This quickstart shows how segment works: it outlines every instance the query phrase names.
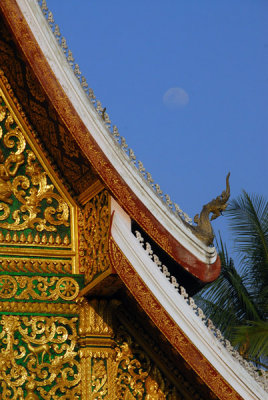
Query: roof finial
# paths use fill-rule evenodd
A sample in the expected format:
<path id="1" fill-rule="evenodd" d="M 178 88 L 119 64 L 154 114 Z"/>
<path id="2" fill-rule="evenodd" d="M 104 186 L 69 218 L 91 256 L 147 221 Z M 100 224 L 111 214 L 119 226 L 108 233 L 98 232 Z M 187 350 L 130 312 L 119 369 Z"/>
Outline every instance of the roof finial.
<path id="1" fill-rule="evenodd" d="M 226 190 L 223 191 L 221 195 L 217 197 L 205 205 L 204 205 L 200 214 L 196 214 L 194 218 L 194 222 L 198 225 L 194 226 L 188 225 L 191 230 L 201 241 L 207 245 L 213 245 L 214 234 L 213 229 L 211 225 L 211 221 L 217 218 L 225 210 L 227 206 L 227 202 L 230 196 L 230 188 L 229 181 L 230 173 L 228 173 L 226 179 Z M 211 219 L 209 217 L 212 212 Z"/>

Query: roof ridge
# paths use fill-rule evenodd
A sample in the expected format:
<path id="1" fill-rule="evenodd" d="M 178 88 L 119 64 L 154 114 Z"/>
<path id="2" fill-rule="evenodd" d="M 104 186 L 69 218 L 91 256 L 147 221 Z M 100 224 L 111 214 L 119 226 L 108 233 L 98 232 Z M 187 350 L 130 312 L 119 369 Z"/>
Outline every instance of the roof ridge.
<path id="1" fill-rule="evenodd" d="M 74 73 L 91 104 L 98 115 L 102 120 L 107 130 L 117 146 L 127 157 L 130 163 L 135 169 L 155 194 L 162 202 L 168 210 L 172 211 L 177 218 L 184 220 L 188 224 L 192 225 L 192 218 L 181 209 L 179 205 L 173 202 L 168 194 L 164 194 L 160 187 L 160 185 L 154 182 L 151 173 L 148 172 L 141 161 L 137 160 L 133 149 L 129 148 L 124 137 L 120 135 L 116 125 L 111 126 L 111 121 L 105 107 L 103 107 L 100 101 L 96 99 L 93 89 L 90 88 L 85 77 L 81 73 L 79 65 L 76 63 L 72 53 L 67 44 L 66 39 L 60 32 L 59 26 L 55 22 L 52 12 L 48 8 L 45 0 L 36 0 L 39 5 L 44 16 L 65 56 L 68 63 Z"/>

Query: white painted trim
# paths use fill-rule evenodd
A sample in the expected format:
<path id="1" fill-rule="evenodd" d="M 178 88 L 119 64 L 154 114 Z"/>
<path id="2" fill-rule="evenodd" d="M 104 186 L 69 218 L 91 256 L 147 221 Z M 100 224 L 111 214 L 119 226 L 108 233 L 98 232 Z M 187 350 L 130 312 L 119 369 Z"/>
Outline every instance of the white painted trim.
<path id="1" fill-rule="evenodd" d="M 143 180 L 139 173 L 122 151 L 118 149 L 112 138 L 108 133 L 105 124 L 97 114 L 87 97 L 69 65 L 48 24 L 44 17 L 36 0 L 16 0 L 18 5 L 28 24 L 54 74 L 85 125 L 106 156 L 131 189 L 148 209 L 176 240 L 201 261 L 207 264 L 212 264 L 216 261 L 217 255 L 215 248 L 212 248 L 205 245 L 169 210 Z"/>
<path id="2" fill-rule="evenodd" d="M 243 399 L 250 400 L 263 400 L 267 398 L 267 394 L 263 389 L 247 371 L 238 362 L 207 328 L 204 324 L 185 301 L 184 299 L 166 278 L 146 253 L 137 240 L 127 227 L 120 214 L 115 211 L 111 232 L 113 238 L 117 244 L 137 273 L 170 316 L 183 331 L 195 346 L 205 357 L 229 384 L 240 394 Z"/>

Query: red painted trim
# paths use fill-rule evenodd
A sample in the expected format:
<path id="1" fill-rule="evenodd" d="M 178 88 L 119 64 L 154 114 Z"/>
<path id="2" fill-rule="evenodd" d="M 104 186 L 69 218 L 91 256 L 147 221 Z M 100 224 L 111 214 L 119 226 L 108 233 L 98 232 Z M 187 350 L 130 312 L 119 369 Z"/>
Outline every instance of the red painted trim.
<path id="1" fill-rule="evenodd" d="M 189 272 L 203 282 L 209 282 L 214 280 L 220 275 L 220 262 L 219 258 L 211 265 L 202 262 L 198 259 L 185 248 L 161 225 L 157 219 L 145 206 L 132 190 L 125 182 L 109 161 L 97 144 L 86 127 L 81 120 L 77 112 L 57 80 L 28 25 L 15 0 L 0 0 L 0 9 L 15 38 L 17 43 L 58 114 L 61 119 L 77 143 L 87 159 L 97 172 L 106 186 L 124 209 L 148 234 L 151 238 L 177 262 L 181 265 Z"/>
<path id="2" fill-rule="evenodd" d="M 183 358 L 211 390 L 222 400 L 242 400 L 242 398 L 234 389 L 209 362 L 205 357 L 195 346 L 170 316 L 162 305 L 151 292 L 150 290 L 140 277 L 126 257 L 120 249 L 112 237 L 109 237 L 109 255 L 112 266 L 133 296 L 156 326 L 168 340 L 172 346 Z"/>

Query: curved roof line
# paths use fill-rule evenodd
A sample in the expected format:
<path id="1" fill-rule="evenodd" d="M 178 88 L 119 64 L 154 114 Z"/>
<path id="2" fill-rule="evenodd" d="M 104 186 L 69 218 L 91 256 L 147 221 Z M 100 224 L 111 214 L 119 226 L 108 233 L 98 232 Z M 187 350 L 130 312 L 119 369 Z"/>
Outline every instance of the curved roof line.
<path id="1" fill-rule="evenodd" d="M 170 210 L 149 186 L 144 184 L 144 180 L 125 154 L 117 146 L 109 133 L 101 116 L 97 115 L 94 107 L 90 104 L 84 91 L 69 65 L 37 2 L 21 0 L 1 0 L 0 7 L 20 47 L 47 95 L 65 125 L 90 163 L 94 168 L 104 183 L 125 210 L 148 234 L 161 247 L 176 261 L 192 274 L 203 282 L 210 282 L 217 278 L 220 272 L 220 262 L 215 249 L 204 244 L 187 228 L 181 219 L 175 217 L 174 212 Z"/>
<path id="2" fill-rule="evenodd" d="M 255 371 L 235 350 L 233 356 L 217 337 L 220 333 L 209 326 L 206 326 L 204 321 L 205 317 L 201 309 L 196 315 L 193 299 L 189 300 L 189 305 L 185 300 L 188 296 L 185 290 L 181 290 L 181 295 L 177 290 L 166 278 L 165 274 L 159 270 L 135 237 L 129 230 L 126 224 L 116 210 L 113 215 L 109 243 L 109 254 L 112 266 L 133 296 L 156 326 L 176 350 L 214 393 L 222 400 L 229 398 L 235 399 L 262 400 L 266 397 L 265 389 L 267 382 L 264 377 L 258 380 L 259 375 L 256 368 Z"/>

